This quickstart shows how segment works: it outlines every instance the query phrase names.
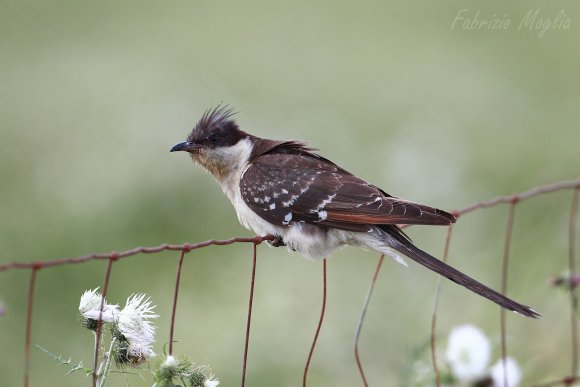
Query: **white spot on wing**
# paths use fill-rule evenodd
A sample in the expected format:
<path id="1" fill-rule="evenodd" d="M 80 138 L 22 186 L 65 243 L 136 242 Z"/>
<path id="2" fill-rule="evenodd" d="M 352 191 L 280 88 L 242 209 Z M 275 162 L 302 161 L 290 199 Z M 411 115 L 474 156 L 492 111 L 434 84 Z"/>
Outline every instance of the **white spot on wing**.
<path id="1" fill-rule="evenodd" d="M 319 211 L 318 214 L 320 221 L 323 221 L 327 219 L 327 212 L 323 210 L 321 211 Z"/>
<path id="2" fill-rule="evenodd" d="M 285 215 L 283 223 L 284 225 L 288 225 L 292 219 L 292 214 L 293 213 L 289 212 Z"/>
<path id="3" fill-rule="evenodd" d="M 316 177 L 314 176 L 310 178 L 309 181 L 306 182 L 306 187 L 305 187 L 300 190 L 300 194 L 303 194 L 309 190 L 311 185 L 312 185 Z"/>
<path id="4" fill-rule="evenodd" d="M 335 194 L 328 196 L 328 198 L 322 201 L 320 205 L 318 206 L 317 211 L 321 209 L 325 208 L 326 205 L 332 202 L 334 198 L 335 198 L 337 194 L 335 192 Z"/>
<path id="5" fill-rule="evenodd" d="M 298 197 L 299 199 L 299 195 L 292 195 L 290 199 L 291 200 L 285 201 L 287 202 L 282 202 L 283 207 L 287 207 L 291 206 L 295 202 Z"/>
<path id="6" fill-rule="evenodd" d="M 271 203 L 273 204 L 270 204 L 269 208 L 272 210 L 274 210 L 276 207 L 276 203 Z"/>

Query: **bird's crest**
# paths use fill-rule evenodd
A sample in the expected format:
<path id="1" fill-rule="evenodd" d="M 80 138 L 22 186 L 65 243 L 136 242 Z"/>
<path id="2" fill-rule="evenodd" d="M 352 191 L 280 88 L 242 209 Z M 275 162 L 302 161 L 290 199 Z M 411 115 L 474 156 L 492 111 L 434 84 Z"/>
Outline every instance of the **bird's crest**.
<path id="1" fill-rule="evenodd" d="M 212 108 L 207 109 L 196 124 L 190 136 L 191 137 L 196 133 L 207 133 L 217 128 L 223 128 L 227 126 L 238 128 L 238 126 L 232 118 L 234 115 L 238 113 L 234 108 L 220 102 L 219 104 Z M 193 138 L 188 138 L 188 140 L 193 140 Z"/>

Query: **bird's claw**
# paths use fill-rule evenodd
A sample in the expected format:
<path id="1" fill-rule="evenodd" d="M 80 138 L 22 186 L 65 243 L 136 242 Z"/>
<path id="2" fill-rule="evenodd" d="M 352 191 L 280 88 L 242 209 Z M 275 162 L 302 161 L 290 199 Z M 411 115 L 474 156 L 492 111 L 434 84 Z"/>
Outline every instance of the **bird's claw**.
<path id="1" fill-rule="evenodd" d="M 267 243 L 274 247 L 281 247 L 286 246 L 286 244 L 283 240 L 281 236 L 272 236 L 276 239 L 268 240 Z"/>

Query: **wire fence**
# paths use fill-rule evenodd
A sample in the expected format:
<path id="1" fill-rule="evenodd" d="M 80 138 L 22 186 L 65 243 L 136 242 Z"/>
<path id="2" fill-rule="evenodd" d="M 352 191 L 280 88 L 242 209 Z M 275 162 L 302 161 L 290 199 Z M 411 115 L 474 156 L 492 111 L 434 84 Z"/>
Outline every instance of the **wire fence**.
<path id="1" fill-rule="evenodd" d="M 102 287 L 101 310 L 102 314 L 113 265 L 119 260 L 142 254 L 153 254 L 165 251 L 175 251 L 180 253 L 176 275 L 170 326 L 168 355 L 173 353 L 174 331 L 182 266 L 185 255 L 191 251 L 214 245 L 219 246 L 242 243 L 253 245 L 253 250 L 248 307 L 241 376 L 241 387 L 245 386 L 253 302 L 258 245 L 274 238 L 257 236 L 249 238 L 239 237 L 226 240 L 210 240 L 198 243 L 172 244 L 163 244 L 152 247 L 137 247 L 123 252 L 97 253 L 76 257 L 24 263 L 14 262 L 0 265 L 0 273 L 15 270 L 30 270 L 25 335 L 23 386 L 28 387 L 31 367 L 30 360 L 30 352 L 32 332 L 31 328 L 33 316 L 35 296 L 35 287 L 38 275 L 41 270 L 59 266 L 84 263 L 96 260 L 108 261 Z M 507 293 L 511 241 L 517 207 L 520 202 L 542 195 L 564 190 L 572 190 L 568 229 L 568 269 L 571 279 L 576 273 L 576 228 L 580 187 L 580 179 L 536 187 L 518 194 L 497 197 L 490 200 L 477 202 L 465 208 L 453 211 L 454 215 L 459 218 L 472 212 L 505 204 L 510 205 L 506 225 L 501 272 L 501 294 Z M 570 324 L 570 374 L 558 379 L 537 384 L 536 387 L 542 387 L 562 385 L 569 386 L 580 380 L 578 373 L 578 302 L 575 284 L 571 282 L 569 288 Z M 360 375 L 362 385 L 369 386 L 360 355 L 359 342 L 366 315 L 384 258 L 381 256 L 372 277 L 356 330 L 354 344 L 354 356 Z M 438 387 L 442 385 L 440 368 L 436 348 L 437 315 L 441 284 L 439 276 L 436 287 L 431 325 L 430 345 L 432 366 L 435 376 L 435 383 Z M 308 372 L 325 315 L 327 292 L 326 258 L 322 265 L 322 305 L 320 315 L 303 373 L 303 387 L 307 385 Z M 507 332 L 505 310 L 500 308 L 499 318 L 501 335 L 501 355 L 504 362 L 504 370 L 508 351 L 506 337 Z M 100 317 L 97 328 L 92 380 L 93 386 L 96 386 L 100 342 L 102 331 L 102 321 Z M 447 262 L 452 238 L 453 226 L 449 225 L 442 259 Z M 507 372 L 504 372 L 504 385 L 507 385 Z"/>

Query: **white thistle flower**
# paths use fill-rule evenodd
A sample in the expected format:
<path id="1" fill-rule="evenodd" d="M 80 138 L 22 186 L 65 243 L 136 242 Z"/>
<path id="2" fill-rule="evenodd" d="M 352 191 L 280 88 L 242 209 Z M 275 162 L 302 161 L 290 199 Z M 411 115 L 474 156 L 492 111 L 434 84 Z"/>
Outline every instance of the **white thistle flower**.
<path id="1" fill-rule="evenodd" d="M 219 384 L 219 380 L 214 380 L 208 379 L 204 381 L 203 386 L 204 387 L 217 387 Z"/>
<path id="2" fill-rule="evenodd" d="M 521 371 L 516 361 L 509 356 L 505 358 L 505 368 L 507 371 L 507 385 L 504 384 L 505 381 L 504 376 L 504 366 L 503 361 L 501 358 L 492 366 L 491 371 L 491 375 L 493 382 L 493 387 L 516 387 L 520 384 L 521 380 Z"/>
<path id="3" fill-rule="evenodd" d="M 149 320 L 159 317 L 152 310 L 156 307 L 151 304 L 150 298 L 146 298 L 145 294 L 134 294 L 128 298 L 125 306 L 118 315 L 117 325 L 118 331 L 128 340 L 127 356 L 133 363 L 138 364 L 155 355 L 151 347 L 155 341 L 155 328 Z"/>
<path id="4" fill-rule="evenodd" d="M 176 367 L 178 365 L 178 361 L 174 356 L 170 355 L 168 355 L 164 362 L 163 362 L 161 366 L 163 367 L 170 368 Z"/>
<path id="5" fill-rule="evenodd" d="M 98 291 L 98 287 L 93 290 L 86 290 L 81 297 L 79 305 L 79 314 L 86 319 L 90 319 L 98 321 L 101 314 L 101 309 L 102 295 Z M 105 299 L 103 306 L 102 315 L 102 322 L 113 322 L 118 312 L 118 305 L 107 304 Z"/>
<path id="6" fill-rule="evenodd" d="M 449 336 L 447 350 L 445 356 L 448 363 L 451 369 L 452 375 L 461 382 L 468 382 L 484 375 L 485 371 L 490 359 L 491 346 L 488 339 L 479 328 L 472 325 L 464 325 L 453 328 Z"/>

